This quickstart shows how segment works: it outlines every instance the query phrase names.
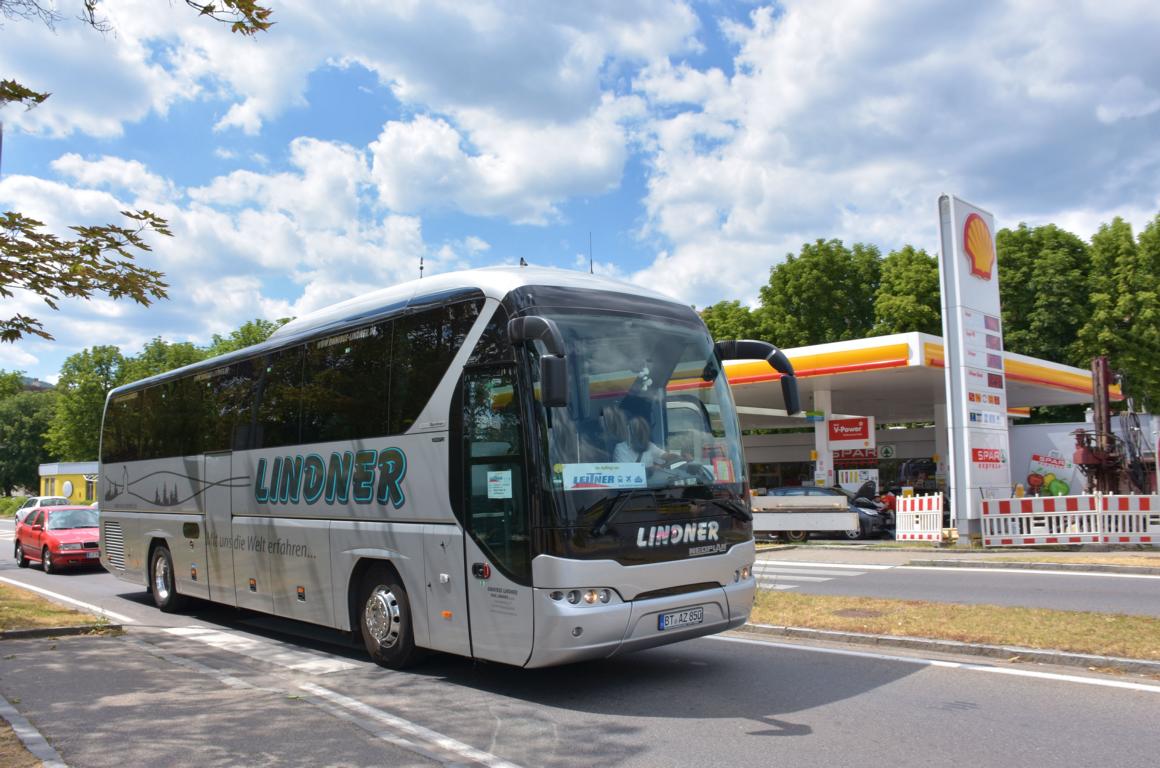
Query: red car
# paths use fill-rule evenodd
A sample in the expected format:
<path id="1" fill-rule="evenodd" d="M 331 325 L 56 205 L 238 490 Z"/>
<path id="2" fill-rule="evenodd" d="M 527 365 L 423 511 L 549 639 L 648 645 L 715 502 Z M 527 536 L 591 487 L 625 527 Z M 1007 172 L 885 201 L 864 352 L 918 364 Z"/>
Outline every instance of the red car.
<path id="1" fill-rule="evenodd" d="M 15 527 L 15 555 L 18 566 L 27 567 L 33 561 L 40 562 L 45 573 L 52 573 L 63 567 L 88 564 L 99 565 L 99 543 L 98 510 L 87 506 L 54 506 L 37 508 Z"/>

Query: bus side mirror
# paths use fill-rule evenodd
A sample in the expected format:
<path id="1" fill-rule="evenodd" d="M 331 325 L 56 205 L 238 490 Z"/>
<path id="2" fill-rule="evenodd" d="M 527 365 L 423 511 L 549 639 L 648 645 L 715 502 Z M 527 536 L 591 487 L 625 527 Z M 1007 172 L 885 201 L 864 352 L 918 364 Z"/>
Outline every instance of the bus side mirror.
<path id="1" fill-rule="evenodd" d="M 540 375 L 541 401 L 548 407 L 565 407 L 568 403 L 568 385 L 567 362 L 563 338 L 555 322 L 550 319 L 533 315 L 510 319 L 508 326 L 508 334 L 512 345 L 538 340 L 543 343 L 549 353 L 540 357 Z"/>
<path id="2" fill-rule="evenodd" d="M 568 403 L 568 374 L 566 358 L 549 355 L 545 355 L 540 358 L 540 380 L 541 400 L 544 405 L 551 407 L 565 407 Z"/>
<path id="3" fill-rule="evenodd" d="M 781 375 L 780 382 L 787 414 L 792 415 L 801 411 L 796 376 L 791 364 L 785 354 L 768 342 L 757 340 L 723 340 L 715 343 L 715 350 L 720 360 L 756 359 L 765 361 Z"/>

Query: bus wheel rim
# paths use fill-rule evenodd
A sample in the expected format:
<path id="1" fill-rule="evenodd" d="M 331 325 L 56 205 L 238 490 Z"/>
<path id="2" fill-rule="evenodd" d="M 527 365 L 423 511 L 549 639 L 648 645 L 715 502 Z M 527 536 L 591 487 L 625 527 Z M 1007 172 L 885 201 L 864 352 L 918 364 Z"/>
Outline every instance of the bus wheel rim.
<path id="1" fill-rule="evenodd" d="M 168 579 L 169 581 L 168 566 L 165 557 L 157 557 L 154 567 L 154 589 L 157 596 L 160 600 L 164 601 L 168 599 L 169 594 Z"/>
<path id="2" fill-rule="evenodd" d="M 399 639 L 401 628 L 401 613 L 398 599 L 390 590 L 383 586 L 379 586 L 372 592 L 367 601 L 364 611 L 364 619 L 368 630 L 380 647 L 387 648 L 393 647 Z"/>

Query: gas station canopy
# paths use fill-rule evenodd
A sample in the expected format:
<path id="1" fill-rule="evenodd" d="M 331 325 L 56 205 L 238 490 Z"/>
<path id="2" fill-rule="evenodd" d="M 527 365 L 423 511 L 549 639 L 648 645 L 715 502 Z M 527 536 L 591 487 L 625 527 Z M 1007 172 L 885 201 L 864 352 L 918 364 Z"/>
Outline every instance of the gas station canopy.
<path id="1" fill-rule="evenodd" d="M 814 409 L 815 392 L 829 391 L 832 413 L 875 417 L 878 424 L 933 421 L 936 408 L 946 403 L 943 338 L 915 332 L 824 344 L 784 350 L 797 375 L 802 411 Z M 1093 401 L 1092 376 L 1090 371 L 1004 351 L 1004 367 L 1008 412 L 1011 417 L 1028 416 L 1030 407 L 1039 406 L 1088 404 Z M 787 418 L 779 382 L 780 376 L 764 361 L 726 361 L 725 372 L 732 387 L 743 429 L 803 427 L 803 414 Z M 1112 400 L 1123 399 L 1117 386 L 1110 391 Z"/>

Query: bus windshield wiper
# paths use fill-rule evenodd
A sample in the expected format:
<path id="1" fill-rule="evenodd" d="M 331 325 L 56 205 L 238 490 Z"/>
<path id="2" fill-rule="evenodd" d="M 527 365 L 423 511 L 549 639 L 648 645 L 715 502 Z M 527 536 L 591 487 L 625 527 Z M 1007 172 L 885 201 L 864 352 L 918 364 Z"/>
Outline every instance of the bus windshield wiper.
<path id="1" fill-rule="evenodd" d="M 605 534 L 609 525 L 620 512 L 635 495 L 637 491 L 631 490 L 627 490 L 610 499 L 606 504 L 604 511 L 591 530 L 591 535 L 596 536 L 601 536 Z"/>
<path id="2" fill-rule="evenodd" d="M 752 513 L 744 508 L 740 502 L 713 498 L 703 500 L 727 512 L 732 516 L 744 522 L 750 522 L 754 519 Z"/>

